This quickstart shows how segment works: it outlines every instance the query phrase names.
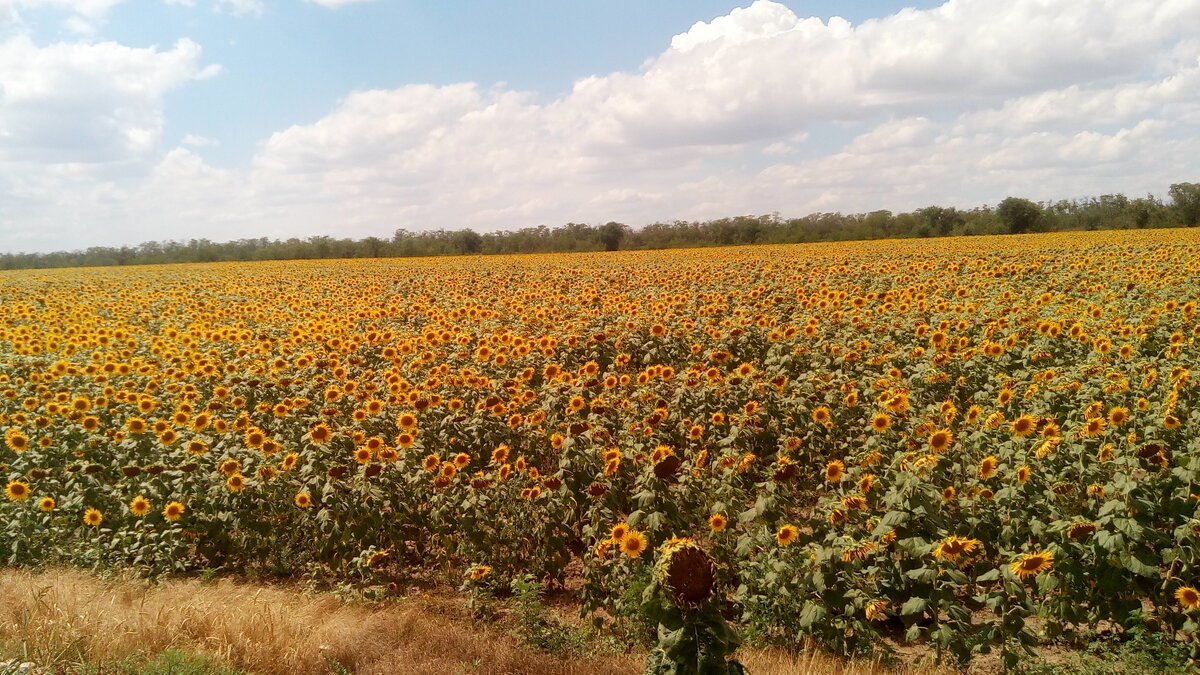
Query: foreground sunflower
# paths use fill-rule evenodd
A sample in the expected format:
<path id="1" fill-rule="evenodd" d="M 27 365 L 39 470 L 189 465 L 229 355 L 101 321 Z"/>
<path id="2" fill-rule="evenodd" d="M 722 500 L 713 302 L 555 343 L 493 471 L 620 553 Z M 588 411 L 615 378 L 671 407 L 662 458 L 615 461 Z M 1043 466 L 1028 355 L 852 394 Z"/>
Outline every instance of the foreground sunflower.
<path id="1" fill-rule="evenodd" d="M 776 540 L 779 546 L 787 546 L 794 542 L 798 535 L 798 529 L 795 525 L 789 524 L 785 524 L 779 528 L 776 534 Z"/>
<path id="2" fill-rule="evenodd" d="M 1023 580 L 1031 576 L 1035 576 L 1044 571 L 1049 570 L 1052 566 L 1054 558 L 1053 553 L 1048 551 L 1044 551 L 1027 554 L 1023 554 L 1010 564 L 1010 569 L 1014 575 Z"/>

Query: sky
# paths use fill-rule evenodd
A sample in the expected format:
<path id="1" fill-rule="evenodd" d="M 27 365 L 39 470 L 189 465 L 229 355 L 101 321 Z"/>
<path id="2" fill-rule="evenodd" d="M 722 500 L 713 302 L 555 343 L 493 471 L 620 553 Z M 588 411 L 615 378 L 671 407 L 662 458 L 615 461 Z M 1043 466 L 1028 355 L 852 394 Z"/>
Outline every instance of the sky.
<path id="1" fill-rule="evenodd" d="M 163 240 L 390 236 L 397 228 L 501 230 L 546 224 L 698 220 L 743 214 L 902 211 L 934 204 L 970 208 L 1015 196 L 1041 201 L 1116 193 L 1165 197 L 1170 183 L 1200 182 L 1200 0 L 951 0 L 947 2 L 632 0 L 437 0 L 0 0 L 0 252 L 42 252 Z"/>

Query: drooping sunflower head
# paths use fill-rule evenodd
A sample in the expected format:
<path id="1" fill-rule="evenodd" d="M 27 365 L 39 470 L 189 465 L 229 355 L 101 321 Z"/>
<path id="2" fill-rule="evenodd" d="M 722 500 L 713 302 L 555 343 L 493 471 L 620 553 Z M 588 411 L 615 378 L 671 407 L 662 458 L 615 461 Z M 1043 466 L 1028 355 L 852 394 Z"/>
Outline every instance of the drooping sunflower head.
<path id="1" fill-rule="evenodd" d="M 655 567 L 653 575 L 675 604 L 682 607 L 698 606 L 711 596 L 715 586 L 715 576 L 712 562 L 708 555 L 693 541 L 689 539 L 673 540 L 663 547 L 661 556 Z"/>
<path id="2" fill-rule="evenodd" d="M 976 550 L 980 547 L 980 541 L 976 539 L 952 535 L 943 540 L 934 550 L 933 554 L 935 558 L 944 559 L 955 561 L 962 556 L 968 555 Z"/>

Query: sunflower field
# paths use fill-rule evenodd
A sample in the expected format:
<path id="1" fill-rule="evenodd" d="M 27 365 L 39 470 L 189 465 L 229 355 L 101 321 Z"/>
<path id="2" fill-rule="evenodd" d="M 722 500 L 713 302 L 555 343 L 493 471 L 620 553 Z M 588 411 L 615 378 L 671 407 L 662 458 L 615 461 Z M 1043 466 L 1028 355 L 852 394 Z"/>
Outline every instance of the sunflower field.
<path id="1" fill-rule="evenodd" d="M 1102 626 L 1151 626 L 1193 641 L 1200 623 L 1200 412 L 1195 374 L 1200 323 L 1200 231 L 1158 230 L 566 255 L 206 264 L 0 273 L 0 430 L 4 431 L 1 559 L 11 565 L 64 564 L 134 568 L 151 575 L 215 568 L 297 573 L 317 569 L 364 584 L 383 584 L 413 569 L 434 570 L 471 583 L 533 574 L 547 584 L 573 583 L 585 609 L 618 614 L 632 580 L 648 575 L 660 547 L 686 537 L 710 552 L 730 616 L 757 638 L 790 646 L 812 641 L 848 653 L 891 639 L 923 643 L 961 660 L 998 648 L 1011 663 L 1022 648 Z"/>

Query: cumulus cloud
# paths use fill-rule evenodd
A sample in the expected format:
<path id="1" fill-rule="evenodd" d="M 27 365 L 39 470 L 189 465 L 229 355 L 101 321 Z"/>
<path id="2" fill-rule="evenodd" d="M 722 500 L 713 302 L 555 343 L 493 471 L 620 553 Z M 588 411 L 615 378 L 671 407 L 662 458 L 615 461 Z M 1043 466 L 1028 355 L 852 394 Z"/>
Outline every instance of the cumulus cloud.
<path id="1" fill-rule="evenodd" d="M 532 93 L 466 83 L 351 92 L 321 119 L 280 130 L 263 141 L 245 172 L 216 171 L 189 149 L 156 150 L 161 108 L 143 107 L 141 122 L 117 125 L 124 135 L 81 132 L 96 155 L 54 165 L 59 185 L 77 181 L 73 205 L 45 203 L 0 180 L 0 195 L 23 195 L 24 210 L 56 222 L 72 222 L 70 208 L 116 227 L 131 214 L 182 236 L 384 235 L 395 227 L 475 227 L 480 229 L 616 219 L 631 223 L 778 211 L 790 215 L 829 210 L 907 209 L 932 204 L 976 205 L 1016 194 L 1040 200 L 1121 191 L 1131 194 L 1157 192 L 1200 171 L 1200 44 L 1187 29 L 1200 23 L 1200 4 L 1188 1 L 1142 2 L 1093 0 L 1075 2 L 956 0 L 924 12 L 911 9 L 861 23 L 801 17 L 782 5 L 762 0 L 664 40 L 664 51 L 635 71 L 581 78 L 565 96 L 543 103 Z M 157 157 L 140 182 L 88 181 L 88 165 L 106 156 Z M 5 94 L 0 94 L 0 153 L 19 151 L 4 144 Z M 194 56 L 177 74 L 172 83 L 199 76 Z M 49 134 L 31 157 L 54 155 Z M 137 241 L 134 231 L 122 228 L 111 238 Z"/>

